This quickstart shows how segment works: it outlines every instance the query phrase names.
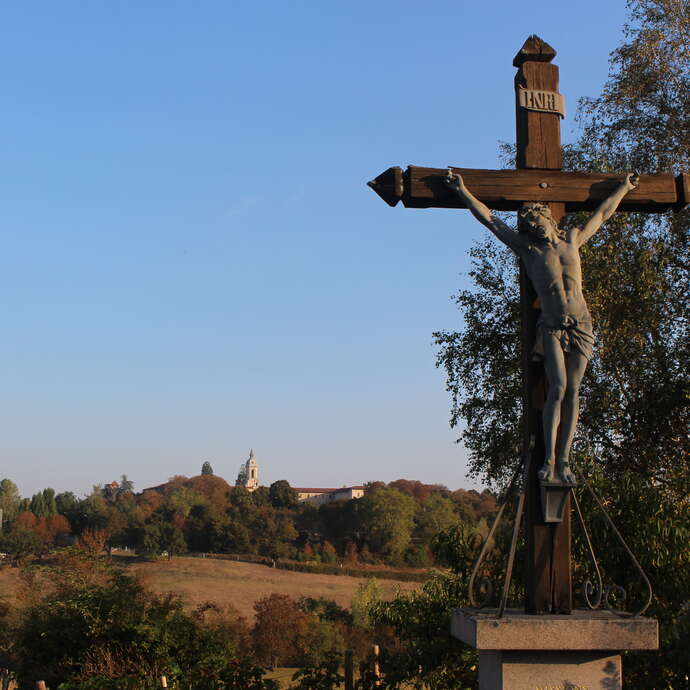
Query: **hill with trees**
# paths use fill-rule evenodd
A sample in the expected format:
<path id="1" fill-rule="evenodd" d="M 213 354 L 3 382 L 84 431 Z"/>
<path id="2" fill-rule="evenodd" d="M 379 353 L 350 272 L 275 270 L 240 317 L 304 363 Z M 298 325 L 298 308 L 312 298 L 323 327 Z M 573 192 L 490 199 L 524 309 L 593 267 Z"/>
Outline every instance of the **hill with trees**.
<path id="1" fill-rule="evenodd" d="M 135 493 L 133 483 L 126 477 L 95 488 L 89 495 L 78 499 L 71 491 L 57 494 L 49 488 L 29 498 L 21 498 L 12 480 L 4 479 L 0 485 L 0 502 L 6 517 L 0 537 L 0 550 L 15 562 L 31 554 L 43 555 L 53 549 L 79 542 L 102 546 L 106 550 L 129 549 L 152 556 L 166 552 L 169 558 L 185 552 L 249 554 L 270 558 L 325 563 L 383 563 L 394 566 L 427 567 L 436 562 L 429 546 L 432 535 L 459 522 L 483 530 L 497 507 L 493 493 L 459 490 L 452 492 L 445 487 L 408 480 L 370 483 L 363 498 L 317 506 L 299 501 L 286 479 L 250 492 L 241 486 L 233 486 L 210 471 L 194 477 L 176 476 L 160 486 Z"/>

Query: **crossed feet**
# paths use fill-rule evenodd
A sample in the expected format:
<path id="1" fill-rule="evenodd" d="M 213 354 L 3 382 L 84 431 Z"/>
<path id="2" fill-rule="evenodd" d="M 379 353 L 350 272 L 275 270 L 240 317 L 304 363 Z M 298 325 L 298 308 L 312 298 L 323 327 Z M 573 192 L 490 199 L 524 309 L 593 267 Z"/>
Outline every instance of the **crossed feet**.
<path id="1" fill-rule="evenodd" d="M 570 469 L 568 462 L 559 461 L 557 467 L 553 460 L 549 461 L 547 460 L 538 473 L 538 478 L 542 481 L 548 483 L 561 483 L 572 485 L 576 484 L 576 477 Z"/>

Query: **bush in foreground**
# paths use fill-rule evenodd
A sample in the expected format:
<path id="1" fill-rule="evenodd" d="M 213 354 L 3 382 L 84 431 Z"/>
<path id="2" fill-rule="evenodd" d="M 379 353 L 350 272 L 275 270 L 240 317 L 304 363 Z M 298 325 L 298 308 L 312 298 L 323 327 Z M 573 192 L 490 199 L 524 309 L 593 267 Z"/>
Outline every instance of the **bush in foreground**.
<path id="1" fill-rule="evenodd" d="M 159 678 L 164 675 L 184 687 L 255 690 L 278 690 L 276 683 L 263 679 L 264 670 L 246 661 L 238 660 L 232 642 L 221 631 L 203 626 L 199 618 L 184 611 L 180 598 L 170 595 L 159 596 L 149 591 L 136 579 L 114 568 L 102 559 L 82 552 L 72 551 L 55 566 L 42 569 L 35 576 L 45 591 L 39 598 L 29 601 L 19 612 L 12 649 L 20 685 L 29 687 L 39 678 L 45 680 L 49 686 L 66 690 L 150 688 L 159 686 Z"/>

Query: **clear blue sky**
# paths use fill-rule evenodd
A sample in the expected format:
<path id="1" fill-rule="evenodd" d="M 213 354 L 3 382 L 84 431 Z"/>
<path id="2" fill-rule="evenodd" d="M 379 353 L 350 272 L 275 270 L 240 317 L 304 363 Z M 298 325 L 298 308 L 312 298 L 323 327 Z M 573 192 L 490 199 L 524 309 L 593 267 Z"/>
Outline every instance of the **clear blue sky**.
<path id="1" fill-rule="evenodd" d="M 459 316 L 449 297 L 464 283 L 468 249 L 484 232 L 465 212 L 390 209 L 364 183 L 391 165 L 498 167 L 498 140 L 514 141 L 512 58 L 530 32 L 554 45 L 569 115 L 581 96 L 598 94 L 608 71 L 608 54 L 620 43 L 625 2 L 469 1 L 290 2 L 162 1 L 27 2 L 4 5 L 0 41 L 0 147 L 2 336 L 0 346 L 2 380 L 0 474 L 14 479 L 24 496 L 47 486 L 82 493 L 125 472 L 139 489 L 177 474 L 196 475 L 204 459 L 230 481 L 253 446 L 266 484 L 285 477 L 294 485 L 339 485 L 405 477 L 457 487 L 473 485 L 465 477 L 465 455 L 448 426 L 449 402 L 442 371 L 435 369 L 431 332 L 459 327 Z M 571 117 L 562 125 L 565 141 L 577 134 Z"/>

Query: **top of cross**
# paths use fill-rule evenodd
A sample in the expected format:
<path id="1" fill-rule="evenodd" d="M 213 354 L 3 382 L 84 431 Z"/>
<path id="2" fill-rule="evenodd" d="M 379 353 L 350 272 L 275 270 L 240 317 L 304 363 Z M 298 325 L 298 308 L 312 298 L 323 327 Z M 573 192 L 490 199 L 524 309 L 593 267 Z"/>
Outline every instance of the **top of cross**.
<path id="1" fill-rule="evenodd" d="M 513 63 L 514 67 L 520 67 L 525 61 L 551 62 L 557 53 L 553 47 L 534 34 L 532 34 L 527 39 L 514 58 Z"/>

